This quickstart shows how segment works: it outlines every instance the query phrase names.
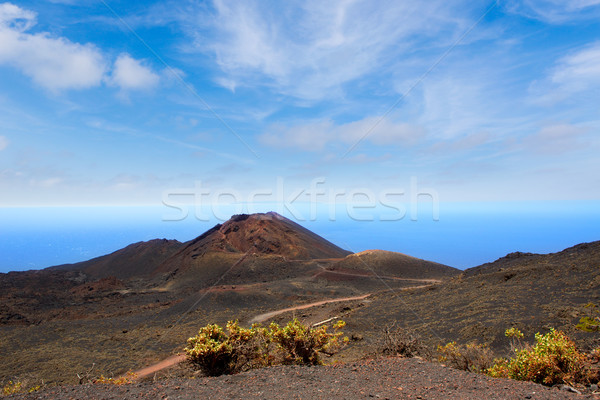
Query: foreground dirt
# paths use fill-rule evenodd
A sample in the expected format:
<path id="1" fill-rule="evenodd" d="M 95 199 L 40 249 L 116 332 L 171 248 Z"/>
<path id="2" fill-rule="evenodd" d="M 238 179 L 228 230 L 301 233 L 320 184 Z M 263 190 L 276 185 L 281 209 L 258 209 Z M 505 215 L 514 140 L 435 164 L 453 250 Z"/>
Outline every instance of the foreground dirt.
<path id="1" fill-rule="evenodd" d="M 486 376 L 460 371 L 415 359 L 388 358 L 384 359 L 320 367 L 292 366 L 280 366 L 246 372 L 237 375 L 206 378 L 185 379 L 181 378 L 150 381 L 120 386 L 110 385 L 88 385 L 57 387 L 40 392 L 14 397 L 18 399 L 126 399 L 194 399 L 203 398 L 236 399 L 258 398 L 265 399 L 357 399 L 366 398 L 399 399 L 551 399 L 596 398 L 592 395 L 583 396 L 526 382 L 490 378 Z"/>

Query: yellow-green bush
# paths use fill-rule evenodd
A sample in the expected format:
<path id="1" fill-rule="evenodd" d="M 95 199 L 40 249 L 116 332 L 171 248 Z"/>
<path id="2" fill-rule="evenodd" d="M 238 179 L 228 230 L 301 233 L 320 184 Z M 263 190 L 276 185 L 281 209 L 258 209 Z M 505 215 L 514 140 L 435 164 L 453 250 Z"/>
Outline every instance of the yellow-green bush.
<path id="1" fill-rule="evenodd" d="M 2 388 L 2 393 L 1 391 L 2 396 L 8 396 L 13 394 L 24 393 L 31 393 L 39 390 L 42 386 L 38 385 L 28 388 L 20 381 L 8 381 Z"/>
<path id="2" fill-rule="evenodd" d="M 219 326 L 211 324 L 201 328 L 196 336 L 189 339 L 185 351 L 190 362 L 211 376 L 235 373 L 248 369 L 278 364 L 317 364 L 321 363 L 319 354 L 333 355 L 347 342 L 347 338 L 341 339 L 342 333 L 338 331 L 346 324 L 342 320 L 333 326 L 335 333 L 329 333 L 327 327 L 311 328 L 295 319 L 282 328 L 273 323 L 266 327 L 255 324 L 249 329 L 240 327 L 238 322 L 229 321 L 225 330 Z"/>
<path id="3" fill-rule="evenodd" d="M 550 385 L 558 383 L 564 383 L 585 382 L 589 380 L 589 373 L 586 355 L 580 352 L 573 341 L 566 336 L 563 332 L 552 329 L 549 333 L 543 335 L 538 332 L 535 336 L 536 344 L 532 347 L 515 350 L 515 356 L 507 360 L 497 360 L 495 365 L 488 369 L 488 375 L 495 377 L 502 377 Z M 516 332 L 507 331 L 505 335 L 515 337 Z"/>
<path id="4" fill-rule="evenodd" d="M 588 311 L 588 315 L 581 318 L 579 322 L 575 327 L 579 329 L 588 332 L 600 332 L 600 314 L 597 305 L 592 303 L 588 303 L 585 307 Z"/>
<path id="5" fill-rule="evenodd" d="M 102 375 L 98 378 L 92 381 L 97 384 L 112 384 L 118 386 L 133 383 L 137 379 L 137 375 L 132 371 L 128 371 L 127 374 L 116 378 L 109 377 L 109 378 L 105 377 Z"/>
<path id="6" fill-rule="evenodd" d="M 237 322 L 231 321 L 226 324 L 226 330 L 215 324 L 210 324 L 200 328 L 198 335 L 188 339 L 188 346 L 184 349 L 190 362 L 198 367 L 208 375 L 213 376 L 235 373 L 243 369 L 250 361 L 255 362 L 265 361 L 265 365 L 268 365 L 268 347 L 270 340 L 268 333 L 265 329 L 255 325 L 250 329 L 241 328 Z M 264 340 L 264 346 L 259 346 L 257 342 L 259 338 Z"/>
<path id="7" fill-rule="evenodd" d="M 332 326 L 337 333 L 328 333 L 326 325 L 316 328 L 311 328 L 294 319 L 281 329 L 277 324 L 271 324 L 269 328 L 273 339 L 280 349 L 283 350 L 283 364 L 307 364 L 316 365 L 321 363 L 319 354 L 322 353 L 330 356 L 336 353 L 347 340 L 340 340 L 343 333 L 338 331 L 345 326 L 345 322 L 339 321 Z"/>

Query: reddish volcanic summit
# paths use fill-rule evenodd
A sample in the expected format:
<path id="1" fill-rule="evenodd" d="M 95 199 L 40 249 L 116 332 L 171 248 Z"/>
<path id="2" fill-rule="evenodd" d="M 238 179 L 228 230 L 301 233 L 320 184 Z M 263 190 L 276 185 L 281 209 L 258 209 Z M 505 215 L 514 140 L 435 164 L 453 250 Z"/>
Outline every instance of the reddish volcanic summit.
<path id="1" fill-rule="evenodd" d="M 107 255 L 79 263 L 52 267 L 51 270 L 61 270 L 80 271 L 93 279 L 112 277 L 120 279 L 160 277 L 166 275 L 169 280 L 177 275 L 180 280 L 196 283 L 198 279 L 207 282 L 212 282 L 215 276 L 220 276 L 235 263 L 241 267 L 243 262 L 255 275 L 261 273 L 269 275 L 278 271 L 274 262 L 281 263 L 304 260 L 342 258 L 350 253 L 294 222 L 274 212 L 261 214 L 245 214 L 235 215 L 223 224 L 218 224 L 193 240 L 183 243 L 173 240 L 160 239 L 136 243 Z M 180 277 L 183 271 L 187 271 L 194 276 Z M 248 271 L 239 274 L 240 278 L 246 277 Z M 260 279 L 257 275 L 251 279 Z M 244 259 L 237 262 L 242 256 Z"/>
<path id="2" fill-rule="evenodd" d="M 192 251 L 192 258 L 211 252 L 244 253 L 266 255 L 279 255 L 291 260 L 296 259 L 302 260 L 326 258 L 339 258 L 344 257 L 350 253 L 294 222 L 274 212 L 270 212 L 262 214 L 245 214 L 235 215 L 225 223 L 217 225 L 188 244 L 185 251 Z"/>

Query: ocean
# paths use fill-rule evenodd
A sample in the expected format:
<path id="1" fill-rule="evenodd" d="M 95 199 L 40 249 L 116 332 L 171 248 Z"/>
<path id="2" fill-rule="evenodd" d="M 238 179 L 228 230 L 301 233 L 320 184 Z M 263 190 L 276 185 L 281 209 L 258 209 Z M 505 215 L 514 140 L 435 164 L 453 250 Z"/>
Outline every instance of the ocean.
<path id="1" fill-rule="evenodd" d="M 178 208 L 162 206 L 61 207 L 0 207 L 0 272 L 35 269 L 56 265 L 81 261 L 113 252 L 132 243 L 159 238 L 175 239 L 185 241 L 192 239 L 235 213 L 276 211 L 340 246 L 353 252 L 374 249 L 390 250 L 464 269 L 489 262 L 515 251 L 542 253 L 556 252 L 579 243 L 600 240 L 600 201 L 551 201 L 537 202 L 441 203 L 438 211 L 430 204 L 420 204 L 417 211 L 407 205 L 403 208 L 319 204 L 315 205 L 303 204 L 288 205 L 263 203 L 248 205 L 241 204 L 214 206 L 204 205 L 202 210 L 189 206 Z"/>

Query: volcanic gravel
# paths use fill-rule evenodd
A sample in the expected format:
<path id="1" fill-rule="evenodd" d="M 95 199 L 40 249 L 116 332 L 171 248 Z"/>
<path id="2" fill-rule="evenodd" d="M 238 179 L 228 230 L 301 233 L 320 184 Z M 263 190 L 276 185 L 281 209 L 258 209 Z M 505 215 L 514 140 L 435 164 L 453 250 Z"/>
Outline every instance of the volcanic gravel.
<path id="1" fill-rule="evenodd" d="M 121 386 L 111 385 L 86 385 L 54 387 L 40 392 L 14 397 L 21 399 L 200 399 L 368 399 L 374 398 L 389 399 L 547 399 L 599 398 L 592 394 L 580 395 L 555 388 L 550 388 L 532 383 L 492 378 L 482 375 L 451 369 L 435 363 L 424 362 L 419 359 L 387 358 L 360 362 L 325 366 L 277 366 L 233 375 L 210 378 L 202 377 L 192 379 L 174 378 L 140 382 Z"/>

